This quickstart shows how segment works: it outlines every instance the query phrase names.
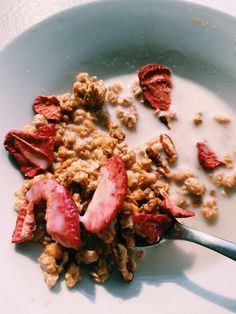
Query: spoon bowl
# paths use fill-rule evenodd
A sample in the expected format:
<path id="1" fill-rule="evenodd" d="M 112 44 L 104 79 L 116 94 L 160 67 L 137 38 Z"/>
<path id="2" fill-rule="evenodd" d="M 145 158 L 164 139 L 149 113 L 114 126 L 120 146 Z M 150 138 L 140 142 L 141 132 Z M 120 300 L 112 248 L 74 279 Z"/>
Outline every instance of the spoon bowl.
<path id="1" fill-rule="evenodd" d="M 208 248 L 236 261 L 236 244 L 232 242 L 223 239 L 203 232 L 196 230 L 182 224 L 176 220 L 175 220 L 174 224 L 160 241 L 155 244 L 150 244 L 143 238 L 136 240 L 136 247 L 141 248 L 154 247 L 167 240 L 183 240 L 195 243 Z"/>

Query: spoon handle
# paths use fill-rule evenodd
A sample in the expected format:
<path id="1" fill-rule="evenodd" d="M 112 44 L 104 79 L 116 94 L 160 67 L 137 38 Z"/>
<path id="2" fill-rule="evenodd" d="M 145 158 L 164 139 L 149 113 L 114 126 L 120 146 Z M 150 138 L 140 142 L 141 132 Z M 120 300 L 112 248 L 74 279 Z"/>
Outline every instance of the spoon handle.
<path id="1" fill-rule="evenodd" d="M 236 244 L 233 243 L 229 241 L 224 240 L 218 237 L 207 234 L 197 230 L 195 230 L 191 228 L 177 222 L 176 223 L 174 227 L 170 232 L 167 237 L 169 239 L 177 239 L 189 241 L 203 246 L 213 250 L 236 261 Z"/>

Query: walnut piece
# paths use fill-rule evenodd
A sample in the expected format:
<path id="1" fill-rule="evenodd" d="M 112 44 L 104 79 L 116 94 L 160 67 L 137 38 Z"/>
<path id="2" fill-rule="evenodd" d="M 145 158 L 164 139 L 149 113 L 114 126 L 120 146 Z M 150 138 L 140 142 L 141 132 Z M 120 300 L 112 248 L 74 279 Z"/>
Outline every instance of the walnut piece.
<path id="1" fill-rule="evenodd" d="M 172 164 L 173 163 L 177 161 L 178 157 L 178 155 L 174 145 L 170 137 L 166 134 L 161 134 L 160 137 L 160 141 L 162 144 L 163 149 L 167 157 L 168 162 Z"/>
<path id="2" fill-rule="evenodd" d="M 159 120 L 169 128 L 167 129 L 171 129 L 172 125 L 173 120 L 174 121 L 178 121 L 176 113 L 174 112 L 169 111 L 161 113 L 161 114 L 156 111 L 158 110 L 154 111 L 154 115 L 158 116 Z"/>

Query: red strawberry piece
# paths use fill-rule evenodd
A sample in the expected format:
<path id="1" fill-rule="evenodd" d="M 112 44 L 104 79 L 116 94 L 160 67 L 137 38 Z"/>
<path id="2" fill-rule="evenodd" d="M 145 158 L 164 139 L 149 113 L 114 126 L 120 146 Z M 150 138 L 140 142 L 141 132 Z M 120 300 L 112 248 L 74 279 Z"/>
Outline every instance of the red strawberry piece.
<path id="1" fill-rule="evenodd" d="M 140 86 L 142 90 L 143 96 L 147 104 L 156 109 L 164 110 L 168 111 L 171 103 L 171 97 L 170 93 L 172 88 L 171 73 L 170 69 L 164 65 L 156 64 L 147 64 L 139 69 L 138 73 Z"/>
<path id="2" fill-rule="evenodd" d="M 167 211 L 172 216 L 176 218 L 185 218 L 195 216 L 195 213 L 189 210 L 185 209 L 183 209 L 177 206 L 172 202 L 168 199 L 168 195 L 163 190 L 162 195 L 164 197 L 163 204 L 163 209 Z"/>
<path id="3" fill-rule="evenodd" d="M 50 96 L 37 96 L 33 104 L 33 108 L 35 112 L 42 115 L 48 120 L 56 121 L 60 121 L 61 119 L 61 109 L 59 100 L 54 96 L 48 97 Z"/>
<path id="4" fill-rule="evenodd" d="M 46 200 L 46 211 L 45 215 L 46 225 L 46 229 L 53 239 L 68 248 L 78 249 L 80 245 L 80 228 L 78 210 L 74 201 L 68 190 L 54 179 L 47 180 L 42 180 L 32 185 L 32 186 L 26 195 L 26 201 L 19 213 L 17 218 L 15 230 L 13 236 L 12 242 L 17 243 L 32 239 L 35 228 L 34 209 L 35 205 L 40 204 L 41 200 Z"/>
<path id="5" fill-rule="evenodd" d="M 15 230 L 14 230 L 12 238 L 12 243 L 19 243 L 27 241 L 32 239 L 33 237 L 33 232 L 35 231 L 36 227 L 34 212 L 32 202 L 31 204 L 26 200 L 22 206 L 18 214 Z"/>
<path id="6" fill-rule="evenodd" d="M 173 224 L 172 220 L 165 214 L 159 214 L 139 213 L 135 213 L 133 216 L 134 228 L 136 233 L 143 237 L 147 239 L 147 242 L 151 244 L 155 244 L 163 238 L 166 233 Z"/>
<path id="7" fill-rule="evenodd" d="M 26 132 L 18 130 L 13 130 L 7 133 L 4 143 L 5 149 L 8 150 L 17 163 L 21 171 L 24 175 L 28 177 L 32 177 L 42 171 L 47 169 L 51 164 L 53 160 L 53 151 L 55 144 L 55 124 L 49 124 L 40 128 L 33 134 Z"/>
<path id="8" fill-rule="evenodd" d="M 54 137 L 55 137 L 56 133 L 55 125 L 53 124 L 47 124 L 43 126 L 36 130 L 35 135 L 39 136 Z"/>
<path id="9" fill-rule="evenodd" d="M 221 161 L 218 160 L 216 154 L 207 144 L 199 142 L 195 145 L 197 146 L 198 156 L 199 161 L 202 166 L 207 170 L 213 170 L 218 167 L 221 166 L 225 166 L 225 163 Z"/>
<path id="10" fill-rule="evenodd" d="M 122 206 L 127 190 L 127 174 L 125 168 L 124 162 L 119 155 L 115 155 L 105 162 L 101 167 L 100 171 L 98 184 L 97 188 L 89 205 L 86 212 L 80 219 L 84 225 L 86 229 L 92 233 L 97 233 L 107 226 L 113 218 L 115 218 L 119 210 Z"/>

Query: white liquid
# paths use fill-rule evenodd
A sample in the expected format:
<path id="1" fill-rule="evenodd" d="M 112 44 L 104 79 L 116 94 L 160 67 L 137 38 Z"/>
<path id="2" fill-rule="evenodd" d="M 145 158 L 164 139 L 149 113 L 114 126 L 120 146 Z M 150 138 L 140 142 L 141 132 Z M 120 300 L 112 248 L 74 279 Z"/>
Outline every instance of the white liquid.
<path id="1" fill-rule="evenodd" d="M 236 242 L 235 234 L 236 208 L 236 193 L 229 198 L 222 196 L 220 190 L 209 182 L 208 173 L 202 170 L 198 162 L 197 155 L 196 142 L 200 142 L 207 141 L 208 145 L 216 152 L 218 158 L 222 161 L 224 154 L 229 154 L 235 160 L 236 141 L 234 137 L 236 133 L 236 112 L 221 99 L 205 88 L 193 82 L 175 76 L 173 79 L 174 87 L 172 93 L 172 100 L 170 110 L 176 112 L 178 121 L 173 121 L 171 131 L 166 128 L 154 114 L 154 110 L 143 105 L 135 101 L 134 103 L 138 111 L 138 121 L 136 130 L 132 131 L 126 130 L 126 140 L 131 148 L 138 146 L 141 148 L 149 139 L 162 133 L 169 134 L 175 144 L 179 157 L 176 168 L 189 168 L 199 177 L 200 181 L 206 184 L 208 192 L 210 188 L 215 188 L 217 192 L 217 202 L 219 209 L 219 218 L 215 224 L 208 224 L 196 209 L 196 217 L 187 220 L 186 224 L 206 232 L 223 237 Z M 124 97 L 131 94 L 131 85 L 137 78 L 136 74 L 121 76 L 106 81 L 107 86 L 113 83 L 119 83 L 123 86 L 123 90 L 120 96 Z M 226 125 L 219 124 L 214 120 L 214 116 L 219 114 L 226 115 L 231 118 L 231 122 Z M 202 112 L 203 116 L 203 122 L 200 126 L 195 126 L 192 121 L 192 117 L 198 112 Z M 108 106 L 112 118 L 118 122 L 115 113 L 116 107 Z M 229 172 L 233 171 L 225 168 L 219 168 L 212 173 L 216 174 L 218 171 Z M 205 198 L 210 198 L 207 192 Z M 195 247 L 194 252 L 199 249 Z M 189 244 L 183 244 L 187 247 Z"/>

